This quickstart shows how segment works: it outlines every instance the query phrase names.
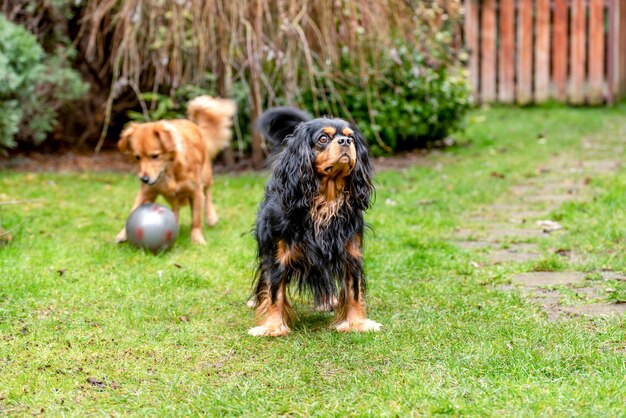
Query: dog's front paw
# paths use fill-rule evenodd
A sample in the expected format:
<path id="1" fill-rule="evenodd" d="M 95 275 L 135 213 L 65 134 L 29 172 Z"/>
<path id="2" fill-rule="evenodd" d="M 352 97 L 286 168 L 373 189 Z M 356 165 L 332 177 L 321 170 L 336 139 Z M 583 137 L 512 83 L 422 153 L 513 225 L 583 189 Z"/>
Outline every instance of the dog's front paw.
<path id="1" fill-rule="evenodd" d="M 127 236 L 125 228 L 121 230 L 116 237 L 116 242 L 119 243 L 123 243 L 127 241 Z"/>
<path id="2" fill-rule="evenodd" d="M 273 324 L 269 325 L 262 325 L 249 329 L 248 332 L 249 335 L 258 337 L 259 336 L 285 336 L 289 334 L 291 330 L 287 325 L 283 324 Z"/>
<path id="3" fill-rule="evenodd" d="M 206 243 L 205 239 L 200 229 L 192 229 L 191 234 L 191 241 L 197 244 L 205 245 Z"/>
<path id="4" fill-rule="evenodd" d="M 357 322 L 350 322 L 346 320 L 339 323 L 335 325 L 335 329 L 340 332 L 344 332 L 355 331 L 360 332 L 371 331 L 376 332 L 380 331 L 382 325 L 381 324 L 369 319 L 365 319 Z"/>

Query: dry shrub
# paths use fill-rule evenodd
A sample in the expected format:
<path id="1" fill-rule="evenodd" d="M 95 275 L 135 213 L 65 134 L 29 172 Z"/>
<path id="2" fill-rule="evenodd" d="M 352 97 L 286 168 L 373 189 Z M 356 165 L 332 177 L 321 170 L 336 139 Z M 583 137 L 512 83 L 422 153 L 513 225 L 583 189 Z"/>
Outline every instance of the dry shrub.
<path id="1" fill-rule="evenodd" d="M 74 26 L 69 32 L 90 75 L 97 79 L 108 95 L 105 123 L 123 113 L 124 108 L 137 106 L 138 93 L 147 91 L 173 93 L 177 88 L 189 84 L 204 85 L 207 73 L 215 74 L 215 93 L 231 96 L 234 84 L 245 90 L 252 119 L 268 106 L 285 103 L 303 105 L 303 94 L 313 91 L 310 111 L 320 112 L 319 100 L 326 101 L 333 93 L 335 83 L 341 83 L 346 70 L 356 74 L 366 83 L 383 70 L 393 58 L 389 53 L 400 43 L 422 52 L 429 66 L 447 65 L 458 59 L 461 44 L 460 35 L 462 13 L 459 0 L 349 0 L 323 1 L 301 0 L 69 0 L 61 3 L 65 11 L 72 4 Z M 263 159 L 263 150 L 259 138 L 254 138 L 252 146 L 252 156 L 255 163 Z M 342 107 L 341 97 L 333 97 L 333 102 Z M 14 5 L 33 3 L 11 0 Z M 342 113 L 349 115 L 349 109 L 342 109 Z"/>

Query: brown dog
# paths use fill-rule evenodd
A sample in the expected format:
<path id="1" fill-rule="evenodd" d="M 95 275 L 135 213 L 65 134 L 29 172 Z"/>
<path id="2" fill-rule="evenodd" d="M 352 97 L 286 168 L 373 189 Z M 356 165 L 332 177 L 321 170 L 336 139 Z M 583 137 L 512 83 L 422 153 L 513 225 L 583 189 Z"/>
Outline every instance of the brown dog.
<path id="1" fill-rule="evenodd" d="M 212 174 L 212 159 L 230 143 L 232 120 L 237 107 L 232 100 L 200 96 L 189 102 L 187 114 L 189 119 L 167 120 L 140 124 L 132 123 L 124 129 L 117 145 L 120 151 L 128 155 L 139 164 L 139 175 L 142 185 L 132 210 L 144 203 L 154 202 L 160 194 L 167 200 L 178 219 L 179 207 L 189 203 L 192 216 L 191 241 L 202 244 L 206 243 L 202 231 L 202 206 L 207 222 L 211 227 L 219 221 L 211 198 Z M 126 231 L 124 227 L 117 236 L 117 242 L 126 242 Z"/>

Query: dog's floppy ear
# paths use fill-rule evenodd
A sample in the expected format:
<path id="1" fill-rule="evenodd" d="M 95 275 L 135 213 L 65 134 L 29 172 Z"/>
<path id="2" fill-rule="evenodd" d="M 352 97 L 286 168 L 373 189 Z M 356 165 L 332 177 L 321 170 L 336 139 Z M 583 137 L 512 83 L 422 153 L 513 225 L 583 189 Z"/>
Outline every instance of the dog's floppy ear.
<path id="1" fill-rule="evenodd" d="M 275 163 L 273 175 L 275 180 L 275 186 L 280 189 L 278 195 L 282 208 L 287 212 L 308 207 L 319 189 L 319 181 L 314 170 L 314 155 L 311 146 L 310 133 L 306 124 L 300 123 L 292 135 L 285 139 L 286 145 Z"/>
<path id="2" fill-rule="evenodd" d="M 176 142 L 173 135 L 177 135 L 176 128 L 168 123 L 166 122 L 160 122 L 155 124 L 154 131 L 155 135 L 160 141 L 164 150 L 169 153 L 174 153 L 177 149 Z"/>
<path id="3" fill-rule="evenodd" d="M 374 188 L 372 183 L 373 173 L 374 172 L 373 165 L 370 159 L 365 138 L 356 127 L 352 126 L 354 131 L 357 160 L 356 166 L 350 176 L 349 191 L 352 206 L 357 209 L 364 210 L 369 208 L 371 199 L 374 192 Z"/>
<path id="4" fill-rule="evenodd" d="M 129 154 L 131 151 L 131 147 L 130 140 L 137 126 L 137 123 L 131 123 L 126 127 L 125 127 L 120 136 L 117 146 L 120 151 L 125 154 Z"/>

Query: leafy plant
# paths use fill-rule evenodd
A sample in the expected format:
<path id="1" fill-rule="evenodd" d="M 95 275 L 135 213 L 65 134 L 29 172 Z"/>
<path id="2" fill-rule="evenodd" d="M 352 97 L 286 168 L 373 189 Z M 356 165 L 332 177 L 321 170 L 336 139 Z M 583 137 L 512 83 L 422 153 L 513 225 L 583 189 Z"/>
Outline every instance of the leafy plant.
<path id="1" fill-rule="evenodd" d="M 87 91 L 88 86 L 82 82 L 78 73 L 67 66 L 62 54 L 48 56 L 38 43 L 36 37 L 20 26 L 8 21 L 4 15 L 0 14 L 0 39 L 4 39 L 0 46 L 0 111 L 3 116 L 0 122 L 0 150 L 16 147 L 17 141 L 29 141 L 35 144 L 41 143 L 54 128 L 58 112 L 65 103 L 80 97 Z"/>
<path id="2" fill-rule="evenodd" d="M 323 89 L 316 92 L 310 91 L 304 96 L 310 107 L 314 99 L 318 99 L 321 114 L 342 115 L 355 121 L 368 139 L 373 153 L 382 154 L 415 148 L 443 138 L 451 131 L 459 127 L 466 112 L 470 109 L 472 104 L 468 82 L 462 69 L 454 64 L 433 66 L 427 63 L 424 55 L 415 50 L 410 50 L 408 46 L 404 45 L 389 51 L 384 66 L 379 63 L 378 72 L 364 77 L 354 72 L 348 54 L 344 55 L 344 71 Z M 331 100 L 321 100 L 324 96 Z"/>

